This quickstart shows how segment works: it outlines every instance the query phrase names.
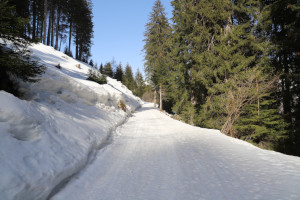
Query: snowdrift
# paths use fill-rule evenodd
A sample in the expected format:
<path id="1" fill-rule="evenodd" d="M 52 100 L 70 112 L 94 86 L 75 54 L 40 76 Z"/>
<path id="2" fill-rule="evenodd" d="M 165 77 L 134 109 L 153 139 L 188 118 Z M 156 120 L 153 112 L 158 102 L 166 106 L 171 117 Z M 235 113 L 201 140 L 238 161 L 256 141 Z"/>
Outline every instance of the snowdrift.
<path id="1" fill-rule="evenodd" d="M 86 80 L 90 66 L 69 57 L 53 48 L 40 44 L 30 46 L 32 58 L 48 68 L 38 83 L 23 83 L 22 87 L 25 94 L 25 101 L 5 92 L 0 90 L 0 176 L 0 199 L 21 199 L 26 200 L 45 199 L 71 176 L 84 167 L 93 157 L 93 152 L 101 147 L 107 140 L 112 131 L 126 120 L 130 113 L 140 106 L 142 101 L 136 97 L 121 83 L 108 77 L 108 84 L 102 85 Z M 121 100 L 126 103 L 127 112 L 118 108 L 118 103 Z M 61 69 L 55 68 L 60 63 Z"/>

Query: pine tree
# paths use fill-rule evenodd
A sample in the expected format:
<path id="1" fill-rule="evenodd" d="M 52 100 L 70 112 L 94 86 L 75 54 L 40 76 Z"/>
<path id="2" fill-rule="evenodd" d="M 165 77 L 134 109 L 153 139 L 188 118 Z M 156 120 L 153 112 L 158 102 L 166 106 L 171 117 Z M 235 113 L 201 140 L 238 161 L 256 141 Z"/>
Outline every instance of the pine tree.
<path id="1" fill-rule="evenodd" d="M 225 27 L 228 17 L 227 10 L 230 10 L 230 1 L 220 1 L 216 0 L 208 1 L 173 0 L 172 3 L 173 9 L 173 33 L 170 42 L 172 46 L 170 54 L 171 62 L 172 67 L 170 71 L 169 82 L 169 93 L 174 102 L 173 110 L 183 118 L 187 122 L 194 124 L 196 120 L 197 113 L 205 102 L 208 95 L 207 93 L 210 86 L 214 81 L 213 77 L 215 72 L 212 65 L 215 65 L 216 58 L 212 49 L 215 44 L 218 43 L 218 38 L 221 33 L 223 27 Z"/>
<path id="2" fill-rule="evenodd" d="M 29 0 L 10 0 L 9 2 L 10 4 L 15 6 L 15 12 L 16 16 L 26 19 L 27 17 L 28 19 L 30 15 L 29 10 Z M 23 33 L 20 35 L 24 38 L 29 38 L 26 34 L 30 32 L 30 24 L 28 20 L 26 24 L 24 24 L 24 25 L 21 32 Z"/>
<path id="3" fill-rule="evenodd" d="M 138 69 L 135 76 L 135 80 L 137 87 L 135 95 L 139 97 L 142 97 L 145 91 L 145 84 L 142 73 L 138 70 L 140 69 Z"/>
<path id="4" fill-rule="evenodd" d="M 255 102 L 246 106 L 243 113 L 242 113 L 235 126 L 238 134 L 236 137 L 247 141 L 266 149 L 277 149 L 286 150 L 278 145 L 287 137 L 287 133 L 286 128 L 288 125 L 279 113 L 278 109 L 278 105 L 277 105 L 275 100 L 270 99 L 270 97 L 266 97 L 261 99 L 259 110 L 257 106 L 257 102 Z"/>
<path id="5" fill-rule="evenodd" d="M 44 13 L 43 18 L 44 16 L 43 21 L 43 31 L 41 31 L 43 35 L 43 43 L 46 44 L 46 32 L 47 28 L 46 30 L 47 24 L 47 7 L 48 3 L 47 0 L 44 0 Z"/>
<path id="6" fill-rule="evenodd" d="M 75 39 L 74 37 L 75 47 L 75 58 L 81 60 L 87 60 L 90 56 L 90 49 L 92 44 L 93 32 L 92 10 L 92 2 L 89 0 L 75 0 L 74 5 L 72 16 L 72 22 L 74 31 L 73 32 Z"/>
<path id="7" fill-rule="evenodd" d="M 162 88 L 166 83 L 166 78 L 168 71 L 167 54 L 169 51 L 167 40 L 171 33 L 171 28 L 166 17 L 166 14 L 160 0 L 156 0 L 154 4 L 153 11 L 151 12 L 149 21 L 146 25 L 145 39 L 145 43 L 144 50 L 146 55 L 145 56 L 146 63 L 145 64 L 145 70 L 148 77 L 154 85 L 155 93 L 158 89 L 160 92 L 160 109 L 162 109 Z"/>
<path id="8" fill-rule="evenodd" d="M 217 128 L 221 130 L 226 134 L 233 136 L 239 137 L 238 133 L 235 129 L 235 125 L 241 114 L 245 115 L 247 106 L 255 103 L 259 105 L 262 102 L 260 98 L 269 93 L 270 85 L 277 81 L 267 74 L 270 69 L 268 50 L 270 46 L 268 38 L 265 38 L 262 28 L 261 21 L 262 14 L 260 1 L 255 0 L 247 1 L 243 0 L 233 1 L 195 1 L 173 0 L 172 4 L 174 8 L 173 15 L 174 29 L 170 42 L 172 46 L 169 56 L 172 61 L 169 79 L 170 87 L 170 95 L 175 103 L 173 110 L 180 115 L 182 119 L 189 123 L 211 128 Z M 271 114 L 270 118 L 276 119 L 279 115 L 271 109 L 272 105 L 266 104 L 270 106 L 262 106 L 263 112 Z M 256 90 L 258 82 L 262 94 L 257 94 Z M 268 127 L 270 134 L 273 128 Z M 278 119 L 277 122 L 281 121 L 283 119 Z M 272 74 L 275 78 L 277 74 Z M 251 119 L 250 114 L 247 119 Z"/>
<path id="9" fill-rule="evenodd" d="M 298 27 L 300 27 L 300 8 L 299 1 L 295 0 L 290 0 L 286 1 L 282 0 L 275 0 L 267 1 L 263 1 L 264 7 L 264 27 L 272 44 L 272 50 L 270 53 L 270 58 L 272 58 L 272 70 L 281 74 L 277 96 L 276 98 L 279 99 L 282 105 L 282 112 L 286 120 L 290 124 L 289 131 L 289 136 L 288 143 L 289 149 L 287 149 L 286 153 L 300 155 L 300 111 L 299 107 L 300 91 L 300 80 L 299 76 L 300 72 L 299 64 L 300 54 L 300 31 Z"/>
<path id="10" fill-rule="evenodd" d="M 94 63 L 92 59 L 89 61 L 89 65 L 93 67 L 94 67 Z"/>
<path id="11" fill-rule="evenodd" d="M 109 62 L 105 64 L 103 70 L 103 74 L 104 74 L 112 78 L 113 78 L 113 72 L 112 67 L 110 62 Z"/>
<path id="12" fill-rule="evenodd" d="M 24 81 L 34 82 L 38 80 L 36 77 L 44 72 L 45 68 L 41 66 L 38 66 L 36 62 L 30 61 L 29 55 L 26 51 L 27 46 L 30 45 L 30 42 L 26 36 L 24 38 L 24 28 L 28 23 L 28 19 L 21 17 L 16 16 L 15 13 L 16 11 L 14 6 L 11 6 L 7 0 L 0 2 L 0 25 L 0 36 L 4 41 L 4 43 L 0 44 L 0 90 L 4 90 L 19 96 L 18 89 L 18 82 L 20 78 Z M 6 47 L 5 43 L 7 40 L 13 43 L 16 50 L 12 50 Z"/>
<path id="13" fill-rule="evenodd" d="M 222 128 L 222 132 L 235 136 L 234 124 L 247 104 L 251 104 L 256 95 L 255 90 L 255 79 L 265 80 L 267 76 L 265 73 L 269 68 L 267 53 L 268 42 L 260 35 L 258 27 L 260 22 L 260 5 L 259 1 L 247 1 L 242 0 L 233 2 L 227 10 L 226 16 L 223 20 L 223 28 L 220 32 L 221 34 L 216 37 L 217 42 L 212 47 L 210 66 L 208 65 L 213 71 L 208 77 L 206 72 L 199 76 L 204 80 L 210 81 L 202 81 L 207 89 L 208 98 L 202 108 L 202 117 L 200 117 L 200 125 L 208 124 L 213 128 Z M 269 81 L 259 81 L 262 85 L 259 87 L 264 88 L 268 85 Z M 249 88 L 248 94 L 239 92 L 242 90 L 246 90 Z M 227 101 L 232 101 L 236 102 L 235 104 Z M 251 72 L 254 75 L 246 74 Z M 254 76 L 257 73 L 261 75 Z"/>
<path id="14" fill-rule="evenodd" d="M 122 82 L 124 73 L 123 70 L 122 64 L 121 63 L 117 66 L 116 71 L 114 77 L 115 79 Z"/>
<path id="15" fill-rule="evenodd" d="M 24 18 L 30 19 L 22 28 L 22 38 L 31 38 L 34 40 L 41 40 L 45 44 L 52 46 L 56 49 L 61 49 L 61 42 L 65 43 L 67 38 L 66 32 L 68 29 L 69 44 L 66 53 L 71 56 L 72 55 L 71 48 L 72 39 L 74 39 L 75 47 L 75 57 L 80 60 L 87 61 L 90 56 L 90 50 L 92 43 L 93 33 L 92 10 L 92 4 L 91 0 L 45 0 L 41 1 L 35 0 L 11 0 L 8 2 L 16 7 L 15 15 Z"/>
<path id="16" fill-rule="evenodd" d="M 124 74 L 123 79 L 123 84 L 130 90 L 134 93 L 135 93 L 136 87 L 137 89 L 136 83 L 134 79 L 132 70 L 131 66 L 127 63 L 127 65 L 126 65 Z"/>
<path id="17" fill-rule="evenodd" d="M 102 75 L 104 71 L 103 65 L 101 62 L 99 69 L 99 71 Z"/>

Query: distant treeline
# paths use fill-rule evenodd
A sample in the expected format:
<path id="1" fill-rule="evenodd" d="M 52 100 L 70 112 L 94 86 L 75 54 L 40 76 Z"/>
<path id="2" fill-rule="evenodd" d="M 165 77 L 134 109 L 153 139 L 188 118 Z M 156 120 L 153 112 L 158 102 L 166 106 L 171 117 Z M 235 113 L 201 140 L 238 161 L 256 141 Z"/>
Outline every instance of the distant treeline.
<path id="1" fill-rule="evenodd" d="M 300 155 L 300 107 L 299 103 L 300 95 L 300 68 L 299 64 L 300 48 L 300 3 L 296 0 L 204 0 L 173 0 L 171 3 L 173 7 L 173 15 L 170 24 L 160 0 L 157 0 L 150 15 L 149 21 L 146 25 L 144 50 L 146 63 L 146 74 L 153 87 L 160 95 L 160 107 L 177 115 L 177 117 L 186 122 L 198 126 L 217 129 L 227 135 L 245 140 L 264 148 L 273 149 L 289 154 Z"/>
<path id="2" fill-rule="evenodd" d="M 153 90 L 151 86 L 146 84 L 146 82 L 142 74 L 138 68 L 135 74 L 134 74 L 132 70 L 132 67 L 127 63 L 125 67 L 125 69 L 124 70 L 121 62 L 117 65 L 115 60 L 114 60 L 103 65 L 102 63 L 98 68 L 97 64 L 93 64 L 93 60 L 90 60 L 89 64 L 95 69 L 99 71 L 100 73 L 104 75 L 115 79 L 123 83 L 127 88 L 133 92 L 133 94 L 137 96 L 142 98 L 147 101 L 151 101 L 153 99 L 151 90 Z"/>

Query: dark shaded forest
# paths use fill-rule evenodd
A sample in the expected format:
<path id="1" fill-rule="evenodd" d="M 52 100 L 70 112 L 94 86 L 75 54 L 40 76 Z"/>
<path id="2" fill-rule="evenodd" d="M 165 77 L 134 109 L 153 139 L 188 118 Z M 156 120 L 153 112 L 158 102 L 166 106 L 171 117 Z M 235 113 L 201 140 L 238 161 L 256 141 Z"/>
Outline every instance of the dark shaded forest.
<path id="1" fill-rule="evenodd" d="M 91 0 L 45 0 L 41 1 L 37 0 L 10 0 L 7 4 L 15 6 L 16 16 L 24 18 L 28 20 L 28 23 L 24 26 L 21 34 L 23 38 L 27 38 L 32 40 L 41 42 L 58 50 L 62 50 L 69 55 L 73 57 L 72 48 L 72 44 L 75 43 L 75 50 L 74 57 L 79 60 L 87 62 L 91 55 L 90 50 L 92 43 L 93 33 L 92 10 L 92 4 Z M 66 49 L 60 49 L 65 45 Z"/>

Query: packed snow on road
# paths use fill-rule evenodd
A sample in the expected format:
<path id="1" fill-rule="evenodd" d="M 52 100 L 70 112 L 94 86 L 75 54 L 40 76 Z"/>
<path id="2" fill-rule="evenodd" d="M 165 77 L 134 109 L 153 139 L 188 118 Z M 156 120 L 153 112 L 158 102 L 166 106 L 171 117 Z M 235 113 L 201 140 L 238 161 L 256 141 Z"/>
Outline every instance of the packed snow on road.
<path id="1" fill-rule="evenodd" d="M 102 200 L 118 199 L 173 200 L 226 199 L 230 200 L 251 199 L 300 199 L 300 158 L 258 148 L 246 142 L 223 135 L 218 131 L 191 126 L 171 118 L 148 103 L 144 103 L 118 81 L 108 78 L 108 84 L 101 85 L 86 80 L 89 66 L 71 58 L 62 53 L 38 43 L 30 48 L 34 59 L 47 66 L 47 70 L 39 82 L 32 84 L 21 84 L 26 92 L 25 100 L 21 100 L 3 91 L 0 91 L 0 199 L 8 200 L 13 199 L 31 200 L 48 199 L 54 200 L 77 199 Z M 121 100 L 127 105 L 127 111 L 120 110 L 117 103 Z M 58 63 L 63 69 L 55 68 Z"/>
<path id="2" fill-rule="evenodd" d="M 122 199 L 126 200 L 139 199 L 163 200 L 167 199 L 176 200 L 189 199 L 193 200 L 204 199 L 226 199 L 231 200 L 252 199 L 300 199 L 300 158 L 260 149 L 242 141 L 228 137 L 215 130 L 197 128 L 174 120 L 147 104 L 139 110 L 123 125 L 115 131 L 111 144 L 99 151 L 94 162 L 73 179 L 64 189 L 52 198 L 53 200 L 74 199 Z"/>

